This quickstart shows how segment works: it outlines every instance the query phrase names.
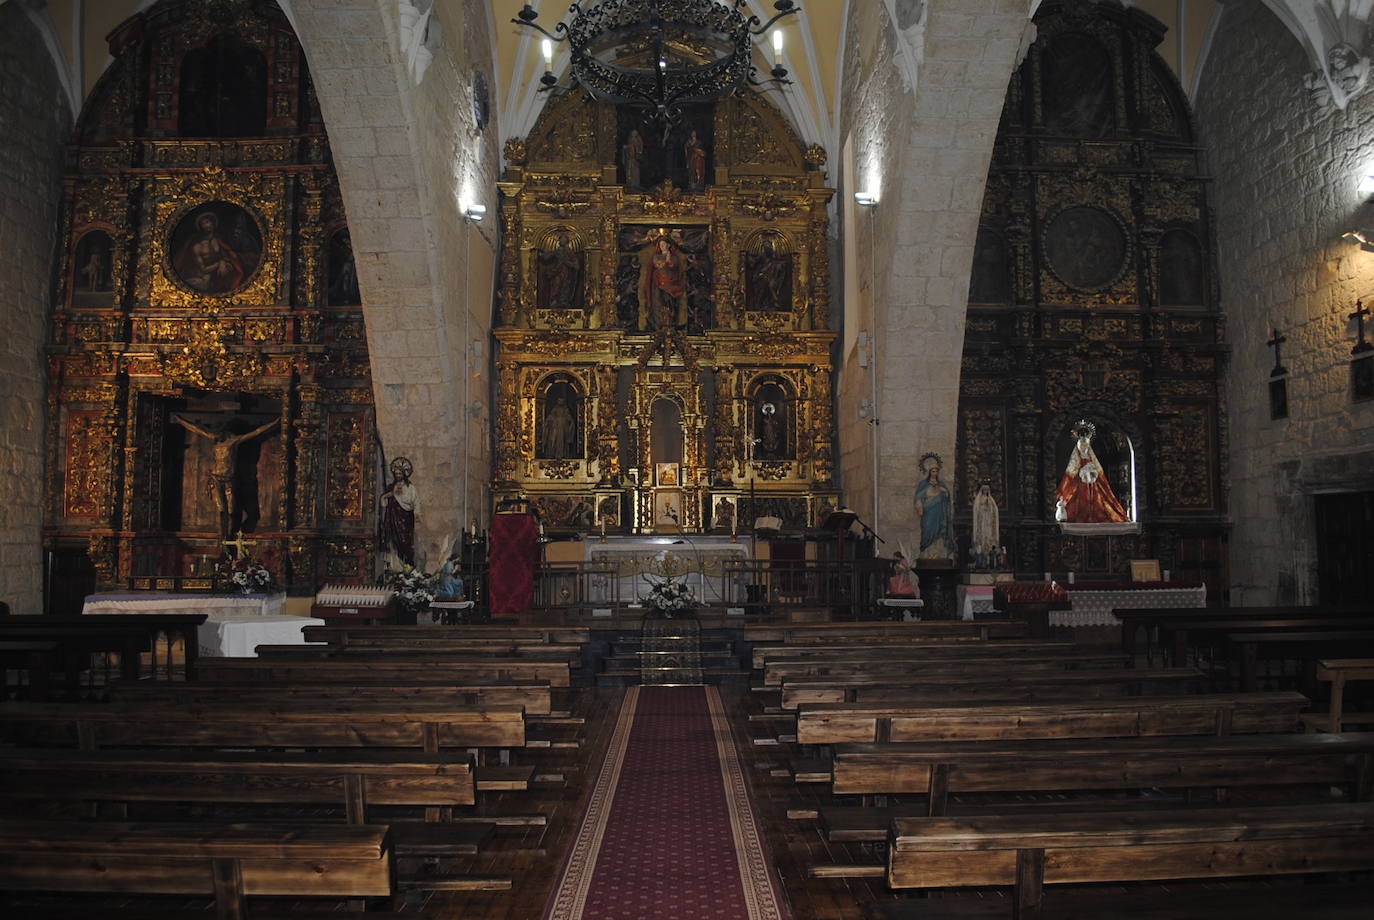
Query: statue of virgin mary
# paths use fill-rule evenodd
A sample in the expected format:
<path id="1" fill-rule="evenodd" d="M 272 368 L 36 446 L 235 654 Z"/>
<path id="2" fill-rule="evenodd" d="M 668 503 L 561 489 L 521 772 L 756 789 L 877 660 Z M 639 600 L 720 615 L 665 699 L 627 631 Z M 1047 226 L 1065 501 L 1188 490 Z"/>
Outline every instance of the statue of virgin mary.
<path id="1" fill-rule="evenodd" d="M 1082 419 L 1073 428 L 1077 440 L 1056 493 L 1056 499 L 1063 504 L 1068 523 L 1124 523 L 1130 520 L 1128 513 L 1115 495 L 1091 444 L 1096 428 L 1091 422 Z"/>

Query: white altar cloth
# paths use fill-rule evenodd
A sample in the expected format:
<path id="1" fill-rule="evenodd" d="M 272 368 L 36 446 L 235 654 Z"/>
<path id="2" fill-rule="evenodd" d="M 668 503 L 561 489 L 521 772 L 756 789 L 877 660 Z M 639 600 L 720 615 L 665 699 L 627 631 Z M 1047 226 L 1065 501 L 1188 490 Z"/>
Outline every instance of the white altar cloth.
<path id="1" fill-rule="evenodd" d="M 995 589 L 994 585 L 965 585 L 961 584 L 956 587 L 956 604 L 961 614 L 961 619 L 967 621 L 974 620 L 977 614 L 992 614 L 995 610 L 993 594 Z"/>
<path id="2" fill-rule="evenodd" d="M 606 543 L 587 541 L 586 561 L 609 571 L 609 575 L 594 572 L 589 584 L 590 600 L 601 606 L 616 602 L 633 604 L 641 602 L 654 585 L 670 577 L 688 584 L 698 604 L 735 605 L 743 603 L 746 594 L 743 575 L 725 576 L 729 564 L 747 561 L 749 541 L 733 542 L 727 537 L 711 535 L 629 536 L 608 538 Z"/>
<path id="3" fill-rule="evenodd" d="M 201 655 L 224 657 L 256 657 L 257 645 L 314 644 L 305 642 L 302 631 L 305 626 L 326 624 L 323 619 L 280 615 L 249 615 L 245 616 L 211 616 L 198 628 L 197 639 Z"/>
<path id="4" fill-rule="evenodd" d="M 1114 590 L 1100 590 L 1069 588 L 1067 592 L 1072 609 L 1065 611 L 1050 611 L 1049 626 L 1119 626 L 1120 622 L 1112 613 L 1116 609 L 1149 608 L 1200 608 L 1206 606 L 1206 586 L 1183 588 L 1149 588 Z"/>
<path id="5" fill-rule="evenodd" d="M 143 592 L 123 594 L 96 594 L 86 596 L 82 611 L 83 615 L 104 615 L 170 613 L 206 614 L 211 617 L 256 616 L 281 616 L 285 594 L 212 594 Z"/>

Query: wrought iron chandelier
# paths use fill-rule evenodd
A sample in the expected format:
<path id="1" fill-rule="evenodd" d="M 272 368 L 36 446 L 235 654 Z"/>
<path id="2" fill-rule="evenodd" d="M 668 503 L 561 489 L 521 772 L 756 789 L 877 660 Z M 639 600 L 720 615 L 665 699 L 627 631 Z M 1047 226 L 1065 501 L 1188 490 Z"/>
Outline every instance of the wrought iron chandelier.
<path id="1" fill-rule="evenodd" d="M 539 13 L 527 2 L 511 22 L 542 32 L 546 71 L 540 81 L 550 90 L 559 83 L 552 71 L 553 45 L 567 41 L 570 48 L 572 79 L 599 101 L 645 109 L 653 120 L 676 121 L 686 105 L 715 101 L 732 95 L 745 85 L 788 85 L 788 72 L 781 64 L 781 31 L 773 31 L 774 63 L 768 79 L 760 80 L 752 59 L 752 40 L 767 33 L 780 19 L 801 12 L 793 0 L 775 0 L 775 15 L 765 22 L 748 11 L 747 0 L 588 0 L 587 5 L 574 1 L 569 7 L 570 22 L 559 21 L 551 33 L 536 22 Z"/>

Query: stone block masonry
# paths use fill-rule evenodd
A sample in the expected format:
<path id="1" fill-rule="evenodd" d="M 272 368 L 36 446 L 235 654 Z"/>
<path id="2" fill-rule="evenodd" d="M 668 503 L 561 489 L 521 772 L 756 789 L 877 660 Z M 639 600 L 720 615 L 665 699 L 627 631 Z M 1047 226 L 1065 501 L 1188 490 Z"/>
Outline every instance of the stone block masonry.
<path id="1" fill-rule="evenodd" d="M 0 598 L 16 613 L 39 613 L 42 609 L 41 531 L 43 522 L 45 395 L 44 347 L 47 316 L 51 308 L 54 255 L 56 251 L 63 147 L 73 119 L 53 63 L 38 31 L 18 3 L 0 6 L 0 326 L 5 332 L 0 338 Z"/>

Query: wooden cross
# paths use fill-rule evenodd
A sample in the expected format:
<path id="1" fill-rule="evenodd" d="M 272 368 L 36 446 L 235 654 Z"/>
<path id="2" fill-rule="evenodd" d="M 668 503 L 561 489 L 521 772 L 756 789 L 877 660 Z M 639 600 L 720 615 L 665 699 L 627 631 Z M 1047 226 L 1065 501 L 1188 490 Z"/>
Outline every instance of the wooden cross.
<path id="1" fill-rule="evenodd" d="M 222 544 L 235 550 L 235 558 L 245 556 L 244 550 L 248 547 L 257 545 L 259 541 L 245 539 L 241 528 L 237 533 L 234 540 L 224 540 Z"/>
<path id="2" fill-rule="evenodd" d="M 1357 300 L 1356 310 L 1348 317 L 1356 321 L 1358 332 L 1358 341 L 1352 349 L 1352 354 L 1360 354 L 1367 351 L 1374 350 L 1374 345 L 1365 338 L 1365 318 L 1371 315 L 1370 308 L 1363 306 L 1362 301 Z"/>
<path id="3" fill-rule="evenodd" d="M 1275 354 L 1275 362 L 1273 370 L 1271 372 L 1271 377 L 1279 376 L 1287 372 L 1281 363 L 1280 352 L 1281 345 L 1287 341 L 1286 336 L 1282 335 L 1278 329 L 1274 328 L 1272 331 L 1272 338 L 1266 342 L 1266 345 L 1274 348 Z"/>

